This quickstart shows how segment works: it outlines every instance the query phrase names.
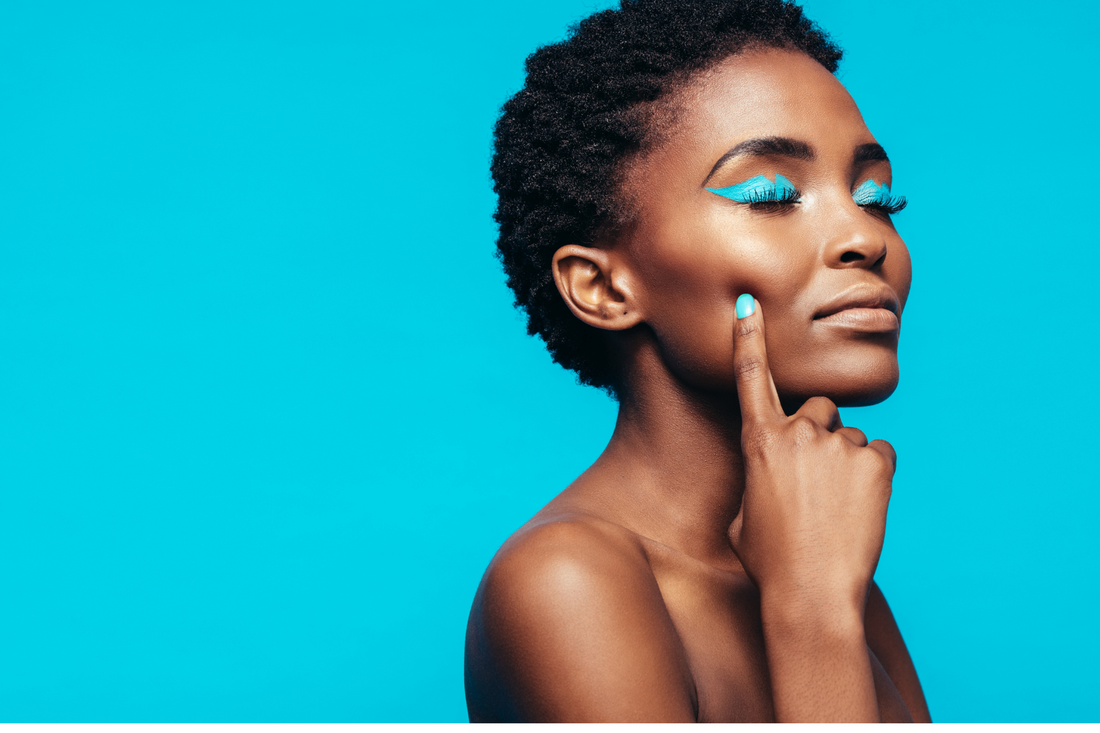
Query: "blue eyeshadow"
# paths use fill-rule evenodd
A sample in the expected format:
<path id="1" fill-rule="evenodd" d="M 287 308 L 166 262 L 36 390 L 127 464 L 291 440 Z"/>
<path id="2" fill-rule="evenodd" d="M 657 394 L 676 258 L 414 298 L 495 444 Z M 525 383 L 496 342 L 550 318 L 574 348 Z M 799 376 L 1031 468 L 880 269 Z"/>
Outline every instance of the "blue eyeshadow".
<path id="1" fill-rule="evenodd" d="M 789 180 L 780 174 L 776 174 L 774 183 L 761 174 L 742 183 L 727 187 L 715 189 L 708 188 L 707 190 L 716 194 L 741 203 L 755 203 L 767 201 L 782 201 L 797 196 L 797 190 Z"/>

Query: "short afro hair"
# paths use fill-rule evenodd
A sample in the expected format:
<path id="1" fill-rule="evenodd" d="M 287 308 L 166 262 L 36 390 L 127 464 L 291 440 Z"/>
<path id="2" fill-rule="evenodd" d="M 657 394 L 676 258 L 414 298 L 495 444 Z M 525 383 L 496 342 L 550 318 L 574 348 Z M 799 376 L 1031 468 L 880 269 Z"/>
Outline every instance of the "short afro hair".
<path id="1" fill-rule="evenodd" d="M 529 334 L 542 336 L 555 362 L 577 373 L 579 382 L 602 388 L 614 397 L 618 389 L 618 368 L 611 356 L 606 333 L 581 322 L 568 310 L 554 283 L 551 264 L 555 251 L 566 244 L 592 245 L 630 219 L 619 186 L 627 163 L 655 140 L 656 101 L 667 99 L 695 75 L 730 56 L 754 48 L 780 48 L 804 52 L 835 74 L 842 52 L 794 3 L 783 0 L 621 0 L 621 7 L 596 13 L 571 28 L 567 40 L 540 48 L 526 59 L 526 86 L 505 104 L 495 128 L 492 173 L 498 204 L 494 217 L 499 226 L 498 253 L 517 306 L 526 310 Z"/>

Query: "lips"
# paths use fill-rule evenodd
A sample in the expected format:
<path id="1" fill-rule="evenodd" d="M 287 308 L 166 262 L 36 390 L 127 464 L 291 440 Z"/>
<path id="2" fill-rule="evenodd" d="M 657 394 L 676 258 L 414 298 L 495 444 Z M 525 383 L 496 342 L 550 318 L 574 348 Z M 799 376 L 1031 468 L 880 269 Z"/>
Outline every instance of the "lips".
<path id="1" fill-rule="evenodd" d="M 814 316 L 814 320 L 868 332 L 881 332 L 896 331 L 899 326 L 897 311 L 899 306 L 897 298 L 889 288 L 870 286 L 858 286 L 845 291 L 823 306 Z"/>

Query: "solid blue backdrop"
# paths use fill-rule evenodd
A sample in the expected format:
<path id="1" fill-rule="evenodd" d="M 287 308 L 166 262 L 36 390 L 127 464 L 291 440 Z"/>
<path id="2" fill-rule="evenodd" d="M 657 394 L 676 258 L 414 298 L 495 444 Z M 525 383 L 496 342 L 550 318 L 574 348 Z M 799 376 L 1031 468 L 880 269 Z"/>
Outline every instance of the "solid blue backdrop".
<path id="1" fill-rule="evenodd" d="M 489 134 L 500 104 L 521 85 L 523 57 L 605 3 L 109 2 L 5 2 L 0 13 L 0 600 L 0 721 L 464 721 L 462 661 L 465 618 L 481 572 L 504 538 L 596 458 L 611 431 L 616 407 L 602 393 L 576 385 L 524 331 L 494 257 Z M 895 187 L 911 204 L 895 221 L 914 255 L 915 280 L 904 322 L 901 388 L 883 406 L 845 411 L 845 421 L 893 442 L 901 456 L 879 578 L 906 636 L 937 721 L 1098 721 L 1097 514 L 1094 292 L 1099 261 L 1095 185 L 1096 3 L 953 2 L 877 3 L 807 0 L 806 10 L 847 49 L 840 75 L 894 161 Z"/>

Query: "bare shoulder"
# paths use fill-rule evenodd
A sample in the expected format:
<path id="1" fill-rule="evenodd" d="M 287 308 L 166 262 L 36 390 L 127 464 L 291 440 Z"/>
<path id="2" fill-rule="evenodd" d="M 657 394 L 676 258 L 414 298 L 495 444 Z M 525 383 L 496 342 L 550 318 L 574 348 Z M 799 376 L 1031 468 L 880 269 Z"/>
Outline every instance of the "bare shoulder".
<path id="1" fill-rule="evenodd" d="M 472 721 L 509 721 L 694 720 L 693 690 L 684 652 L 640 543 L 626 529 L 584 514 L 559 514 L 535 519 L 510 538 L 494 558 L 484 576 L 471 611 L 466 640 L 466 694 Z"/>
<path id="2" fill-rule="evenodd" d="M 879 660 L 901 695 L 915 722 L 931 722 L 929 711 L 918 676 L 895 619 L 883 593 L 876 583 L 872 582 L 868 597 L 865 618 L 865 630 L 868 646 Z"/>

